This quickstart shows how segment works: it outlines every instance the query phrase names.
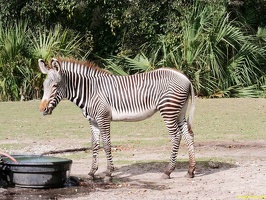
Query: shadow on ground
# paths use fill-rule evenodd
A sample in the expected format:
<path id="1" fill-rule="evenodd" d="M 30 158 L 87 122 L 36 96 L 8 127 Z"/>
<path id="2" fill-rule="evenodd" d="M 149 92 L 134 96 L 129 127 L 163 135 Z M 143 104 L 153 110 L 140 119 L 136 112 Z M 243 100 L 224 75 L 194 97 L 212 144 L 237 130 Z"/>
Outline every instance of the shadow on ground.
<path id="1" fill-rule="evenodd" d="M 126 175 L 130 180 L 130 177 L 147 173 L 162 173 L 167 166 L 169 162 L 148 162 L 146 163 L 137 163 L 121 167 L 116 169 L 116 173 L 118 171 L 120 176 Z M 198 161 L 196 167 L 196 177 L 199 176 L 203 176 L 227 170 L 229 169 L 238 167 L 237 165 L 229 163 L 230 162 L 224 162 L 212 161 L 209 160 L 205 161 Z M 182 172 L 187 171 L 189 164 L 186 160 L 181 162 L 177 162 L 177 166 L 176 167 L 175 172 L 177 171 Z"/>
<path id="2" fill-rule="evenodd" d="M 168 162 L 148 162 L 146 163 L 137 163 L 121 167 L 116 169 L 116 173 L 114 179 L 118 182 L 126 183 L 127 182 L 132 183 L 139 186 L 148 189 L 152 189 L 159 190 L 168 189 L 165 185 L 158 184 L 161 182 L 157 180 L 158 174 L 161 175 L 168 164 Z M 209 175 L 234 168 L 238 167 L 237 165 L 226 162 L 222 162 L 212 161 L 207 160 L 205 161 L 198 161 L 196 167 L 195 178 Z M 181 162 L 177 162 L 177 166 L 174 172 L 180 173 L 183 172 L 187 172 L 189 163 L 186 160 Z M 154 177 L 154 181 L 150 177 L 148 182 L 146 181 L 140 177 L 148 173 L 152 176 L 152 174 L 157 174 Z M 174 177 L 174 179 L 178 179 L 178 177 Z M 185 174 L 187 173 L 182 173 Z"/>

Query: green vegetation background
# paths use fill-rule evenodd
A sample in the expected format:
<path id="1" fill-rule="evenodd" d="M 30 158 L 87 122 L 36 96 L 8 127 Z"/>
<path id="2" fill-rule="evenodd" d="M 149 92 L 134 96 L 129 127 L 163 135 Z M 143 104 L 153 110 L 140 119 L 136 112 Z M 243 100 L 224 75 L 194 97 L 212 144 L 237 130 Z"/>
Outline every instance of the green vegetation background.
<path id="1" fill-rule="evenodd" d="M 121 75 L 133 74 L 162 67 L 171 67 L 183 71 L 192 81 L 198 96 L 215 97 L 265 97 L 266 83 L 265 73 L 266 69 L 266 0 L 178 0 L 163 0 L 159 1 L 143 0 L 32 0 L 19 1 L 15 0 L 6 1 L 0 0 L 0 101 L 28 100 L 41 97 L 42 89 L 42 82 L 44 77 L 39 73 L 37 66 L 38 57 L 48 60 L 55 56 L 70 57 L 86 60 L 92 60 L 102 67 L 114 74 Z"/>

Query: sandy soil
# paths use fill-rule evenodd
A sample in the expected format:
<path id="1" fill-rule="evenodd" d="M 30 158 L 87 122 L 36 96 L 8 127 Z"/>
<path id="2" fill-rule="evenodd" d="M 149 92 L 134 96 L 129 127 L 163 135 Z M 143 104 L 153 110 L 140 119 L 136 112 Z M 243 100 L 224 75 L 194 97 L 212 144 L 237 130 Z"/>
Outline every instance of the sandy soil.
<path id="1" fill-rule="evenodd" d="M 266 199 L 266 141 L 252 141 L 248 142 L 228 141 L 223 142 L 201 143 L 196 143 L 197 169 L 195 179 L 185 178 L 188 164 L 187 159 L 186 147 L 182 145 L 180 153 L 178 157 L 177 168 L 172 174 L 170 180 L 164 180 L 160 178 L 162 171 L 168 162 L 157 162 L 151 160 L 159 160 L 167 155 L 160 153 L 154 149 L 154 151 L 144 149 L 131 152 L 131 149 L 121 149 L 115 148 L 114 151 L 123 151 L 129 155 L 132 153 L 129 164 L 118 165 L 117 163 L 112 184 L 104 184 L 101 178 L 92 183 L 86 180 L 86 176 L 89 170 L 91 159 L 85 158 L 74 161 L 71 171 L 71 175 L 82 179 L 85 186 L 40 190 L 17 188 L 0 189 L 0 199 L 76 199 L 80 200 L 95 199 L 106 199 L 110 200 L 125 199 L 156 199 L 160 200 L 165 199 L 171 200 L 180 199 Z M 103 152 L 101 152 L 100 159 L 100 167 L 98 173 L 100 178 L 104 170 L 106 166 Z M 135 161 L 148 159 L 146 163 Z M 114 157 L 115 163 L 120 159 Z"/>
<path id="2" fill-rule="evenodd" d="M 168 163 L 157 163 L 133 164 L 126 166 L 118 167 L 117 171 L 114 175 L 120 182 L 117 188 L 105 189 L 98 188 L 87 196 L 81 196 L 75 199 L 84 200 L 89 198 L 94 199 L 120 199 L 209 199 L 266 199 L 266 190 L 265 186 L 266 180 L 266 156 L 265 152 L 266 148 L 265 141 L 243 143 L 239 142 L 207 143 L 197 144 L 197 155 L 198 161 L 197 166 L 197 170 L 195 178 L 191 179 L 184 177 L 187 170 L 187 162 L 177 163 L 177 168 L 172 175 L 172 179 L 166 180 L 160 179 L 161 172 Z M 216 158 L 214 161 L 206 159 L 206 157 Z M 137 155 L 137 157 L 146 155 L 142 153 Z M 180 156 L 185 159 L 186 155 Z"/>

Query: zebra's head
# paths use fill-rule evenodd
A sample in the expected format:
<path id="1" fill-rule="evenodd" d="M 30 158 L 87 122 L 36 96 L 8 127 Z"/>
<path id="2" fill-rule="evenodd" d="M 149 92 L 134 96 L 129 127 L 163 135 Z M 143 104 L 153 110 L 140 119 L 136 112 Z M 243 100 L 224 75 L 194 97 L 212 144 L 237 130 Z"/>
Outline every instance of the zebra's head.
<path id="1" fill-rule="evenodd" d="M 53 109 L 54 109 L 63 97 L 64 92 L 64 84 L 62 84 L 61 69 L 60 63 L 57 59 L 53 58 L 51 61 L 51 67 L 50 67 L 41 59 L 38 60 L 39 69 L 43 74 L 47 74 L 47 76 L 43 84 L 44 92 L 42 100 L 39 108 L 41 113 L 42 111 L 43 115 L 53 114 L 52 113 Z"/>

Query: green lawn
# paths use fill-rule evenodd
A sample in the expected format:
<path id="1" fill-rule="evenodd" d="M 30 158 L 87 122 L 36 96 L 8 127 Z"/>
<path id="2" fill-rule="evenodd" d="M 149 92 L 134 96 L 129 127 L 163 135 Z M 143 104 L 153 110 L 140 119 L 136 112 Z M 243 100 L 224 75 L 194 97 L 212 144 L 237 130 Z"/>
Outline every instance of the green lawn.
<path id="1" fill-rule="evenodd" d="M 70 102 L 65 100 L 60 103 L 51 116 L 42 116 L 38 109 L 40 101 L 36 101 L 20 102 L 0 102 L 0 149 L 6 151 L 13 149 L 19 149 L 25 146 L 46 144 L 57 145 L 63 148 L 71 148 L 78 144 L 83 147 L 89 147 L 91 137 L 88 123 L 77 106 Z M 266 99 L 250 99 L 196 99 L 196 108 L 193 127 L 195 135 L 195 142 L 215 141 L 250 140 L 266 140 Z M 126 148 L 138 147 L 145 148 L 168 145 L 169 141 L 169 137 L 163 122 L 159 114 L 157 114 L 146 120 L 139 122 L 113 122 L 111 128 L 112 145 L 120 145 Z"/>

